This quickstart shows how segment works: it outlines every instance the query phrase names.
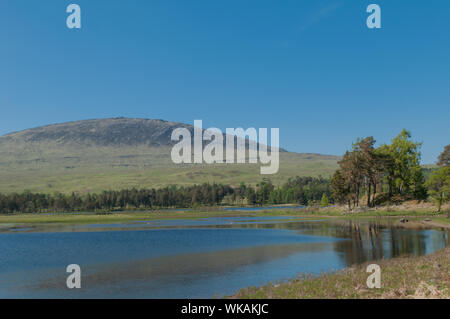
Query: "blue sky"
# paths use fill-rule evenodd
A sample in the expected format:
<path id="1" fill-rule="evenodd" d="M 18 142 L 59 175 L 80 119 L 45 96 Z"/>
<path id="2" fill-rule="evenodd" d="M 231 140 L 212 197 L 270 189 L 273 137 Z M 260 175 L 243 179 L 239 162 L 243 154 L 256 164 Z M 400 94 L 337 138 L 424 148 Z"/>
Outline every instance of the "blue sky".
<path id="1" fill-rule="evenodd" d="M 450 0 L 409 1 L 319 0 L 315 1 L 285 0 L 144 0 L 121 1 L 85 0 L 51 0 L 39 1 L 1 0 L 0 8 L 0 134 L 42 125 L 75 120 L 121 116 L 165 119 L 192 124 L 195 119 L 202 119 L 205 127 L 280 127 L 280 145 L 290 151 L 335 154 L 343 154 L 357 137 L 374 136 L 379 143 L 389 142 L 403 128 L 410 130 L 415 140 L 422 141 L 423 163 L 432 163 L 450 140 Z M 371 3 L 380 4 L 382 11 L 382 30 L 369 30 L 366 26 L 366 7 Z M 82 30 L 69 30 L 66 26 L 66 7 L 71 3 L 79 4 L 82 10 Z"/>

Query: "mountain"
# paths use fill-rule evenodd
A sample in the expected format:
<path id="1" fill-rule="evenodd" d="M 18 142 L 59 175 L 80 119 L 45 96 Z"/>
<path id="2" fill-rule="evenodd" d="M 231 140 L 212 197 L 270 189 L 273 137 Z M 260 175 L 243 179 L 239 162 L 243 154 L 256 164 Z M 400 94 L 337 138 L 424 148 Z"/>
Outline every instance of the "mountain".
<path id="1" fill-rule="evenodd" d="M 0 143 L 32 143 L 49 142 L 61 145 L 110 146 L 120 147 L 145 145 L 150 147 L 169 146 L 174 146 L 177 142 L 171 140 L 172 131 L 178 128 L 187 128 L 193 137 L 194 133 L 194 127 L 186 124 L 166 121 L 162 120 L 127 118 L 119 117 L 121 118 L 97 119 L 80 121 L 49 125 L 8 134 L 0 137 Z M 246 146 L 248 146 L 248 140 L 245 140 Z M 225 134 L 222 135 L 225 143 Z M 205 140 L 204 145 L 208 144 Z"/>
<path id="2" fill-rule="evenodd" d="M 119 118 L 111 118 L 109 119 L 99 119 L 87 120 L 44 126 L 13 133 L 0 137 L 0 143 L 5 142 L 24 142 L 29 143 L 52 142 L 59 144 L 74 144 L 85 145 L 108 146 L 140 145 L 144 144 L 150 146 L 166 146 L 173 145 L 171 138 L 171 134 L 174 129 L 179 127 L 183 127 L 192 131 L 193 127 L 189 125 L 161 120 L 145 119 Z"/>
<path id="3" fill-rule="evenodd" d="M 29 190 L 33 192 L 99 192 L 103 190 L 137 187 L 161 187 L 174 184 L 185 185 L 207 182 L 238 184 L 242 182 L 257 184 L 264 177 L 268 177 L 275 183 L 281 183 L 294 176 L 330 176 L 336 168 L 339 157 L 319 154 L 302 154 L 280 151 L 280 169 L 277 174 L 265 176 L 260 175 L 260 164 L 186 164 L 178 165 L 171 162 L 170 151 L 175 142 L 171 141 L 172 131 L 176 128 L 183 127 L 193 132 L 191 125 L 161 120 L 121 118 L 87 120 L 44 126 L 4 135 L 0 137 L 0 192 L 8 193 Z"/>

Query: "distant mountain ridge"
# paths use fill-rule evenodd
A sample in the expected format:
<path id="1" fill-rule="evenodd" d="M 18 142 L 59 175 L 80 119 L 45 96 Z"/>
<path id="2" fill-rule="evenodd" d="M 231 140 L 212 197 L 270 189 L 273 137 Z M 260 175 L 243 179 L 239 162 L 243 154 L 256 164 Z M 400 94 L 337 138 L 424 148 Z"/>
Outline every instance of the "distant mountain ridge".
<path id="1" fill-rule="evenodd" d="M 116 117 L 118 118 L 97 119 L 83 120 L 43 126 L 7 134 L 0 137 L 0 143 L 10 141 L 31 143 L 40 142 L 53 142 L 65 144 L 73 143 L 89 145 L 104 146 L 121 146 L 125 145 L 132 146 L 142 145 L 153 146 L 173 146 L 178 141 L 171 141 L 171 133 L 177 128 L 187 128 L 193 137 L 194 127 L 191 125 L 175 122 L 171 122 L 159 119 L 149 119 Z M 203 144 L 204 146 L 209 143 L 204 140 Z M 286 151 L 280 148 L 281 153 Z M 248 146 L 248 140 L 246 140 L 246 146 Z M 225 133 L 224 135 L 224 144 L 225 142 Z"/>
<path id="2" fill-rule="evenodd" d="M 13 140 L 21 140 L 24 142 L 36 142 L 51 141 L 61 143 L 91 143 L 99 146 L 128 145 L 136 145 L 145 144 L 151 146 L 168 146 L 173 144 L 171 137 L 172 131 L 176 128 L 183 127 L 192 131 L 193 127 L 189 125 L 161 120 L 129 118 L 109 118 L 107 119 L 100 119 L 84 120 L 44 126 L 25 130 L 4 135 L 0 137 L 0 141 Z"/>

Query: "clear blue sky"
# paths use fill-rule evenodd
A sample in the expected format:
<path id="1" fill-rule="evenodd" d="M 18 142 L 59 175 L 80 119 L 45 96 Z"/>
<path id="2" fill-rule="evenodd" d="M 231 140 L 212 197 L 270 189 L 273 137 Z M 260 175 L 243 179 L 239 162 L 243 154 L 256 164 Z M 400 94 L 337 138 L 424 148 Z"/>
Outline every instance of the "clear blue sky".
<path id="1" fill-rule="evenodd" d="M 403 128 L 410 129 L 414 139 L 423 142 L 423 163 L 432 163 L 450 139 L 450 1 L 336 0 L 309 1 L 291 0 L 134 0 L 130 1 L 76 0 L 49 0 L 41 1 L 1 0 L 0 5 L 0 134 L 57 122 L 118 116 L 156 118 L 193 124 L 194 119 L 203 119 L 205 127 L 280 127 L 280 145 L 290 151 L 335 154 L 343 154 L 357 137 L 374 136 L 379 143 L 387 142 Z M 80 4 L 82 11 L 82 30 L 69 30 L 66 26 L 66 6 L 71 3 Z M 369 30 L 366 26 L 366 6 L 371 3 L 380 4 L 382 11 L 382 30 Z"/>

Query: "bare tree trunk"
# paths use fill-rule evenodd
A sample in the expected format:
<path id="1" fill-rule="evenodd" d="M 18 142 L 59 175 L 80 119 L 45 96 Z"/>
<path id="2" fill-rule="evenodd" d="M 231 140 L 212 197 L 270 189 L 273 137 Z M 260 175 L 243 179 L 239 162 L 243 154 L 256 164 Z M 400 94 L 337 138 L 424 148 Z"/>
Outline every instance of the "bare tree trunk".
<path id="1" fill-rule="evenodd" d="M 443 193 L 441 193 L 440 196 L 440 198 L 438 202 L 438 213 L 442 212 L 441 211 L 441 207 L 443 198 Z"/>
<path id="2" fill-rule="evenodd" d="M 377 187 L 376 183 L 377 185 L 376 180 L 373 185 L 373 196 L 372 203 L 372 207 L 375 207 L 375 196 L 377 191 Z"/>
<path id="3" fill-rule="evenodd" d="M 390 199 L 393 195 L 393 186 L 392 188 L 393 182 L 391 178 L 388 179 L 389 193 L 389 194 Z"/>
<path id="4" fill-rule="evenodd" d="M 359 206 L 359 198 L 360 186 L 358 183 L 356 193 L 355 203 L 358 208 Z"/>

